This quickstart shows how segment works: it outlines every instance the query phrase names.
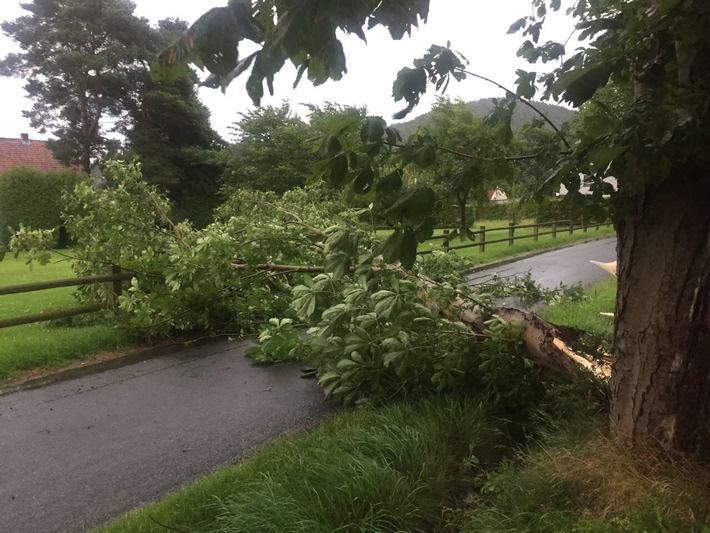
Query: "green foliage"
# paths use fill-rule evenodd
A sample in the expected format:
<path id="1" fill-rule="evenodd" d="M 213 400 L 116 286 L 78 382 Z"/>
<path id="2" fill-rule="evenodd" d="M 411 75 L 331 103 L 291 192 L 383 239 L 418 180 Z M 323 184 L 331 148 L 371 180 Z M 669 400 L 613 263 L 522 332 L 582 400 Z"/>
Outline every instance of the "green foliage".
<path id="1" fill-rule="evenodd" d="M 288 318 L 279 319 L 277 318 L 271 318 L 265 328 L 260 332 L 257 343 L 246 351 L 247 355 L 255 361 L 260 363 L 269 362 L 278 362 L 290 360 L 303 360 L 305 357 L 305 346 L 300 333 L 293 324 L 293 320 Z"/>
<path id="2" fill-rule="evenodd" d="M 232 128 L 238 140 L 230 149 L 231 158 L 222 176 L 222 184 L 227 193 L 237 188 L 271 191 L 281 194 L 291 189 L 305 185 L 310 169 L 316 158 L 308 142 L 314 135 L 311 128 L 299 118 L 292 116 L 288 103 L 283 103 L 279 109 L 270 106 L 259 108 L 240 114 L 241 118 Z"/>
<path id="3" fill-rule="evenodd" d="M 226 7 L 212 9 L 195 22 L 184 36 L 162 53 L 153 71 L 156 76 L 165 79 L 186 74 L 189 62 L 212 73 L 207 83 L 211 86 L 224 88 L 235 78 L 252 68 L 245 86 L 254 103 L 258 105 L 264 93 L 264 84 L 273 94 L 273 78 L 288 60 L 298 68 L 296 84 L 305 73 L 312 83 L 319 85 L 330 79 L 339 80 L 346 71 L 344 51 L 337 32 L 353 33 L 365 40 L 363 26 L 370 28 L 381 25 L 388 28 L 392 37 L 398 39 L 409 33 L 428 12 L 428 0 L 398 0 L 375 5 L 363 0 L 349 2 L 346 10 L 336 4 L 324 5 L 316 0 L 308 0 L 290 8 L 272 0 L 267 0 L 251 8 L 251 2 L 233 1 Z M 258 50 L 245 58 L 239 55 L 239 46 L 244 39 L 257 43 Z"/>
<path id="4" fill-rule="evenodd" d="M 437 282 L 441 283 L 445 282 L 455 286 L 461 282 L 461 274 L 466 270 L 472 266 L 472 261 L 468 258 L 452 252 L 446 252 L 437 250 L 431 254 L 419 256 L 416 264 L 419 273 Z"/>
<path id="5" fill-rule="evenodd" d="M 408 397 L 435 392 L 475 390 L 490 394 L 493 402 L 502 407 L 521 406 L 539 392 L 540 384 L 530 364 L 519 355 L 514 329 L 501 326 L 495 318 L 479 339 L 462 323 L 444 317 L 441 309 L 447 309 L 463 294 L 464 301 L 473 302 L 463 286 L 456 289 L 446 283 L 432 287 L 417 277 L 383 272 L 374 275 L 338 280 L 324 273 L 294 288 L 293 307 L 301 319 L 312 321 L 307 342 L 311 355 L 310 360 L 316 367 L 326 394 L 347 403 L 376 403 L 399 397 Z"/>
<path id="6" fill-rule="evenodd" d="M 117 128 L 127 138 L 122 152 L 125 158 L 135 157 L 141 164 L 143 178 L 149 183 L 157 185 L 166 192 L 175 206 L 175 218 L 188 219 L 198 227 L 204 227 L 212 221 L 212 212 L 219 203 L 219 178 L 229 158 L 220 152 L 225 143 L 211 127 L 209 110 L 200 102 L 195 85 L 196 76 L 190 75 L 171 82 L 157 82 L 152 80 L 147 68 L 132 71 L 131 88 L 120 100 L 125 113 Z M 168 42 L 187 28 L 186 23 L 178 20 L 168 19 L 158 22 L 158 29 L 151 29 L 148 53 L 155 54 Z"/>
<path id="7" fill-rule="evenodd" d="M 349 247 L 347 234 L 327 230 L 338 220 L 345 225 L 356 226 L 357 215 L 348 213 L 340 203 L 328 198 L 328 190 L 315 188 L 293 190 L 278 199 L 274 194 L 240 190 L 219 211 L 219 220 L 199 230 L 187 222 L 175 223 L 170 219 L 171 205 L 162 193 L 142 180 L 139 165 L 110 162 L 106 165 L 107 189 L 100 190 L 87 183 L 79 183 L 73 192 L 64 196 L 66 208 L 66 226 L 77 242 L 72 251 L 74 269 L 78 275 L 103 274 L 111 264 L 136 274 L 118 300 L 118 318 L 136 333 L 161 336 L 175 331 L 196 330 L 244 333 L 272 316 L 287 314 L 291 283 L 298 275 L 287 272 L 275 276 L 256 267 L 277 263 L 296 266 L 317 264 L 332 255 L 333 268 L 343 270 L 338 253 L 331 254 L 330 243 L 336 242 L 355 253 L 358 242 Z M 46 260 L 47 236 L 40 231 L 23 230 L 10 242 L 13 250 L 34 248 L 27 259 Z M 102 285 L 81 287 L 80 294 L 85 299 L 105 298 Z"/>
<path id="8" fill-rule="evenodd" d="M 23 225 L 37 229 L 48 230 L 54 230 L 60 228 L 63 224 L 62 213 L 62 195 L 66 192 L 73 189 L 74 185 L 83 180 L 78 173 L 69 170 L 65 171 L 40 171 L 23 167 L 15 167 L 0 174 L 0 244 L 8 242 L 11 234 Z M 56 245 L 57 233 L 54 237 Z M 62 245 L 66 247 L 66 240 Z"/>
<path id="9" fill-rule="evenodd" d="M 528 271 L 524 276 L 517 276 L 512 279 L 502 279 L 497 274 L 493 276 L 492 280 L 478 287 L 481 292 L 491 298 L 500 298 L 515 297 L 526 307 L 541 303 L 552 305 L 563 303 L 579 302 L 585 300 L 586 296 L 583 287 L 579 284 L 569 286 L 562 283 L 554 289 L 545 288 L 536 283 Z"/>

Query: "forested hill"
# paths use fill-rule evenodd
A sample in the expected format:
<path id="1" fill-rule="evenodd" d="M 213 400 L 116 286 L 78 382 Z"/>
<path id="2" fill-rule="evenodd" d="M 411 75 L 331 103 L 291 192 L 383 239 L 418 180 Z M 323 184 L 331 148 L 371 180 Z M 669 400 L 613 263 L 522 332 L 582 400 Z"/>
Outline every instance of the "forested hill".
<path id="1" fill-rule="evenodd" d="M 542 102 L 533 102 L 533 105 L 543 113 L 558 127 L 570 120 L 576 115 L 576 111 L 556 105 Z M 514 128 L 519 128 L 533 120 L 537 115 L 534 111 L 524 104 L 518 103 L 513 116 L 512 124 Z M 415 131 L 417 127 L 425 125 L 429 121 L 430 111 L 424 114 L 411 120 L 394 124 L 400 131 L 405 139 Z M 493 108 L 492 97 L 478 100 L 466 103 L 475 113 L 485 117 Z"/>

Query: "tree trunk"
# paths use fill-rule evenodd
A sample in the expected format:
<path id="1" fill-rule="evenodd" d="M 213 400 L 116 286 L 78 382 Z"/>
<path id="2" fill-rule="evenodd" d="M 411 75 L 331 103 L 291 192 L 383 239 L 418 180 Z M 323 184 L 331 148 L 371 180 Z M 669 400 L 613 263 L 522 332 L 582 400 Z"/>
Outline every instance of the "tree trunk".
<path id="1" fill-rule="evenodd" d="M 615 337 L 613 359 L 611 423 L 618 434 L 633 441 L 653 441 L 665 447 L 704 458 L 710 458 L 710 175 L 684 173 L 676 170 L 659 185 L 647 185 L 644 191 L 630 199 L 618 228 L 618 274 L 619 288 L 616 305 Z"/>

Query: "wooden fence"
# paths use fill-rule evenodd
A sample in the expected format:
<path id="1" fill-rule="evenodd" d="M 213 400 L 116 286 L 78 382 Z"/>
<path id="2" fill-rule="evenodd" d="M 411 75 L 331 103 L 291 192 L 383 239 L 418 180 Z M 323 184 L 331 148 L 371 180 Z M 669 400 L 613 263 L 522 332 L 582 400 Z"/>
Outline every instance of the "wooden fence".
<path id="1" fill-rule="evenodd" d="M 119 267 L 114 266 L 109 274 L 63 279 L 0 287 L 0 296 L 14 294 L 25 293 L 56 288 L 85 285 L 97 283 L 107 283 L 108 295 L 106 302 L 89 304 L 70 308 L 49 311 L 12 318 L 0 319 L 0 329 L 25 324 L 47 321 L 100 311 L 113 304 L 122 289 L 121 281 L 130 279 L 135 275 L 128 273 L 122 273 Z"/>
<path id="2" fill-rule="evenodd" d="M 506 242 L 512 247 L 516 240 L 531 238 L 536 241 L 542 236 L 550 235 L 555 239 L 559 233 L 567 232 L 572 235 L 576 229 L 587 233 L 589 228 L 594 227 L 598 230 L 601 226 L 611 224 L 607 221 L 603 222 L 585 223 L 576 226 L 572 220 L 559 220 L 551 222 L 517 225 L 511 222 L 508 227 L 488 228 L 481 226 L 479 230 L 471 231 L 470 234 L 474 236 L 476 242 L 451 246 L 450 231 L 445 229 L 442 235 L 433 236 L 430 240 L 444 240 L 443 248 L 445 251 L 477 247 L 484 253 L 487 245 Z M 507 231 L 507 236 L 503 238 L 491 239 L 486 238 L 487 233 Z M 523 229 L 532 229 L 532 233 L 516 236 L 515 231 Z M 425 250 L 417 252 L 420 255 L 431 254 L 436 250 Z M 544 229 L 551 228 L 546 231 L 539 231 Z"/>

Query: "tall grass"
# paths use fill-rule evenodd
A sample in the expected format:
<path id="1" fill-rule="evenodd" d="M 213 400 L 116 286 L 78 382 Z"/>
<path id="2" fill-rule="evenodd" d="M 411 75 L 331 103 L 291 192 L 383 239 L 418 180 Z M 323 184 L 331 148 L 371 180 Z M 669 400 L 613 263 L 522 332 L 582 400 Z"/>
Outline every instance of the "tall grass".
<path id="1" fill-rule="evenodd" d="M 59 324 L 39 323 L 0 329 L 0 381 L 10 380 L 29 370 L 61 366 L 75 360 L 85 359 L 98 351 L 115 349 L 127 345 L 133 339 L 126 333 L 116 328 L 106 314 L 101 321 L 97 316 L 87 320 L 68 321 Z M 18 294 L 0 296 L 0 318 L 8 318 L 37 313 L 45 310 L 66 308 L 78 305 L 73 295 L 74 288 L 68 287 Z M 48 280 L 75 277 L 70 265 L 57 256 L 48 264 L 43 266 L 35 265 L 31 270 L 25 263 L 23 255 L 17 259 L 7 256 L 0 264 L 0 286 L 30 283 Z"/>
<path id="2" fill-rule="evenodd" d="M 517 531 L 548 533 L 587 532 L 710 532 L 710 467 L 665 454 L 654 447 L 636 443 L 633 447 L 607 436 L 601 427 L 585 435 L 571 437 L 562 430 L 549 436 L 543 444 L 532 448 L 490 475 L 477 503 L 461 530 L 465 533 L 499 533 Z"/>
<path id="3" fill-rule="evenodd" d="M 182 530 L 217 533 L 258 532 L 288 533 L 293 532 L 378 531 L 443 532 L 448 524 L 441 510 L 461 506 L 460 498 L 475 487 L 483 465 L 497 461 L 499 446 L 508 442 L 481 401 L 474 398 L 449 399 L 440 398 L 407 405 L 398 404 L 379 409 L 362 409 L 337 416 L 311 432 L 284 440 L 266 448 L 244 463 L 214 474 L 156 504 L 133 512 L 102 530 L 106 533 L 165 531 L 161 525 Z"/>

